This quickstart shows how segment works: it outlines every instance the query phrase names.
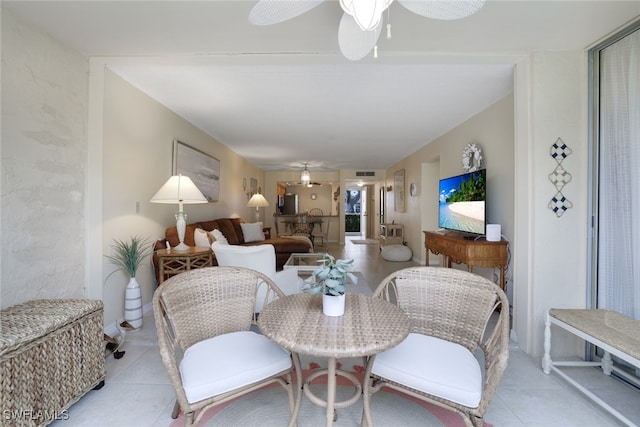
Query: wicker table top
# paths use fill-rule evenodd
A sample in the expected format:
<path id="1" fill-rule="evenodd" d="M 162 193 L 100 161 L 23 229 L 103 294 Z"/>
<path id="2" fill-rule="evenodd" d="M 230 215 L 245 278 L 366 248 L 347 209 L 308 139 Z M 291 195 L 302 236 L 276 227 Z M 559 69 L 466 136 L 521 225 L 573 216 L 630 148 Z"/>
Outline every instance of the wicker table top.
<path id="1" fill-rule="evenodd" d="M 258 319 L 258 324 L 263 334 L 283 347 L 297 353 L 323 357 L 357 357 L 375 354 L 393 347 L 398 344 L 409 334 L 409 320 L 400 308 L 382 299 L 346 292 L 345 315 L 337 317 L 329 317 L 322 313 L 322 295 L 313 295 L 306 293 L 298 293 L 272 302 L 263 309 Z"/>

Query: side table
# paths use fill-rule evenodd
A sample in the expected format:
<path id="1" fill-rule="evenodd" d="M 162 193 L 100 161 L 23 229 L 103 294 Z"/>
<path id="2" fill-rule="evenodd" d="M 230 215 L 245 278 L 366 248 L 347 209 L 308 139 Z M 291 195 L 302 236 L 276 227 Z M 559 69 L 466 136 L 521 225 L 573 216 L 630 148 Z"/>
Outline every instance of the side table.
<path id="1" fill-rule="evenodd" d="M 177 251 L 173 249 L 169 250 L 163 249 L 157 251 L 159 267 L 159 285 L 168 278 L 172 276 L 195 268 L 199 268 L 213 266 L 213 252 L 211 248 L 201 247 L 191 247 L 186 251 Z"/>

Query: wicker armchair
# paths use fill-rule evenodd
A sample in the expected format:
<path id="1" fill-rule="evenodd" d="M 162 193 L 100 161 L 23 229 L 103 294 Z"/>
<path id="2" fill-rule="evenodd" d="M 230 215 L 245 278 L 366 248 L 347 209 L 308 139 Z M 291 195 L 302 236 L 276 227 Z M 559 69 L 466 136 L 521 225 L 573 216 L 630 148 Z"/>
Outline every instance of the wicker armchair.
<path id="1" fill-rule="evenodd" d="M 255 314 L 256 298 L 261 287 L 266 286 L 269 292 L 260 292 L 267 300 L 282 297 L 283 293 L 267 276 L 254 270 L 238 267 L 208 267 L 189 271 L 172 277 L 160 285 L 153 296 L 153 306 L 161 357 L 176 393 L 177 399 L 172 416 L 176 419 L 180 410 L 185 412 L 185 426 L 197 425 L 207 409 L 272 383 L 280 384 L 287 390 L 289 398 L 289 411 L 293 412 L 294 402 L 293 386 L 291 381 L 292 359 L 289 353 L 262 335 L 250 330 L 256 322 Z"/>
<path id="2" fill-rule="evenodd" d="M 384 386 L 452 410 L 462 415 L 467 426 L 484 426 L 483 416 L 497 388 L 508 361 L 508 341 L 509 309 L 507 298 L 502 290 L 492 282 L 476 274 L 449 268 L 429 267 L 414 267 L 400 270 L 386 277 L 374 292 L 374 297 L 380 297 L 398 304 L 410 318 L 410 334 L 402 343 L 391 349 L 369 358 L 366 368 L 363 395 L 364 406 L 363 425 L 373 426 L 370 409 L 370 397 Z M 475 355 L 479 348 L 484 355 L 484 370 Z"/>

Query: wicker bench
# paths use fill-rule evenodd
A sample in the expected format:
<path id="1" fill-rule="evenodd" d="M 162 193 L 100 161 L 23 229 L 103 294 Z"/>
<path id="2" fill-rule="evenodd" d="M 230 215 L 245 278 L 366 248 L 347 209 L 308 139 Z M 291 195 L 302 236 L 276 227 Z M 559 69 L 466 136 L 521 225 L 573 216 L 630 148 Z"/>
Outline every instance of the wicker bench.
<path id="1" fill-rule="evenodd" d="M 589 391 L 583 386 L 560 370 L 558 366 L 599 366 L 605 375 L 610 375 L 613 371 L 633 383 L 638 384 L 637 378 L 633 377 L 623 370 L 613 365 L 611 355 L 615 356 L 640 369 L 640 321 L 631 318 L 610 310 L 594 309 L 550 309 L 546 315 L 544 339 L 544 355 L 542 361 L 543 371 L 548 375 L 552 370 L 563 378 L 614 416 L 627 425 L 636 427 L 636 424 Z M 551 346 L 551 323 L 593 344 L 602 349 L 604 353 L 600 361 L 552 361 L 550 356 Z"/>
<path id="2" fill-rule="evenodd" d="M 103 302 L 96 300 L 76 299 L 72 300 L 36 300 L 4 309 L 0 313 L 0 397 L 2 412 L 0 419 L 0 426 L 39 426 L 48 424 L 56 419 L 68 418 L 67 408 L 90 390 L 102 385 L 105 375 L 103 340 Z"/>

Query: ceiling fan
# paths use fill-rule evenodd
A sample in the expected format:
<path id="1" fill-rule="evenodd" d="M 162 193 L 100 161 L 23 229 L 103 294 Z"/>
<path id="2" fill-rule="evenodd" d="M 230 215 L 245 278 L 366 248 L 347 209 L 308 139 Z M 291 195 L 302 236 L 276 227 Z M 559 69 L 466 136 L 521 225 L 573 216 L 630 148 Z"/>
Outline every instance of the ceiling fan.
<path id="1" fill-rule="evenodd" d="M 312 181 L 308 183 L 307 183 L 299 181 L 297 182 L 286 183 L 288 184 L 286 185 L 295 186 L 302 186 L 310 188 L 314 186 L 323 186 L 323 183 L 315 181 Z"/>
<path id="2" fill-rule="evenodd" d="M 338 28 L 338 39 L 341 52 L 348 59 L 354 61 L 364 58 L 373 50 L 374 57 L 378 55 L 376 45 L 382 29 L 383 12 L 388 9 L 394 0 L 339 0 L 339 4 L 344 12 Z M 485 0 L 398 0 L 396 1 L 413 13 L 429 18 L 443 20 L 459 19 L 472 15 L 484 6 Z M 255 25 L 273 25 L 297 17 L 321 4 L 324 0 L 259 0 L 249 13 L 249 21 Z M 387 38 L 390 38 L 390 24 L 387 24 Z"/>

